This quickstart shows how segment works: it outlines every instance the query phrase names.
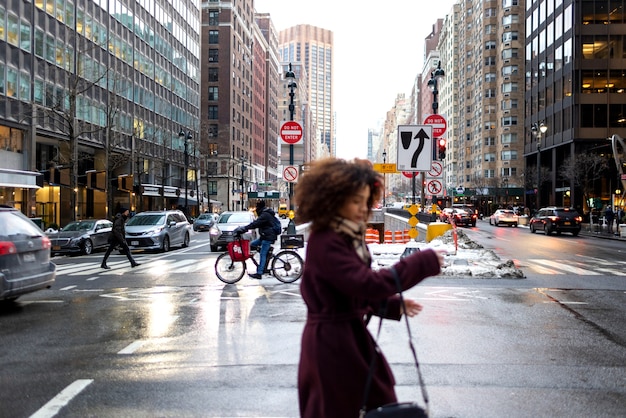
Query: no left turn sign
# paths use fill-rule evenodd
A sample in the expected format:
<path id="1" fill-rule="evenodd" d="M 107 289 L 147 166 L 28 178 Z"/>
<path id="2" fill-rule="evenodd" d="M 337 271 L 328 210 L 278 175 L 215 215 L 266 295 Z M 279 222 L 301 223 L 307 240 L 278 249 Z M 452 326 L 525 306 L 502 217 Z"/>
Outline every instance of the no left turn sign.
<path id="1" fill-rule="evenodd" d="M 288 182 L 296 182 L 298 177 L 298 168 L 294 166 L 288 166 L 284 168 L 283 173 L 283 179 Z"/>

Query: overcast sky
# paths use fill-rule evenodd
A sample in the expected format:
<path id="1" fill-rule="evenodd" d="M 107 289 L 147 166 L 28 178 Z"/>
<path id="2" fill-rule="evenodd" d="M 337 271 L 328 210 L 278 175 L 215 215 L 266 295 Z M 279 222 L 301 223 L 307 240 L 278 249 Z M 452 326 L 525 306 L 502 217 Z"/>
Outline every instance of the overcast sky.
<path id="1" fill-rule="evenodd" d="M 337 124 L 337 156 L 344 158 L 365 158 L 367 151 L 367 131 L 380 125 L 391 108 L 397 95 L 401 93 L 409 94 L 415 77 L 422 72 L 424 57 L 424 38 L 430 34 L 436 19 L 446 17 L 456 0 L 389 0 L 385 1 L 359 0 L 255 0 L 255 10 L 260 13 L 270 13 L 277 31 L 300 24 L 308 24 L 334 31 L 334 107 Z"/>

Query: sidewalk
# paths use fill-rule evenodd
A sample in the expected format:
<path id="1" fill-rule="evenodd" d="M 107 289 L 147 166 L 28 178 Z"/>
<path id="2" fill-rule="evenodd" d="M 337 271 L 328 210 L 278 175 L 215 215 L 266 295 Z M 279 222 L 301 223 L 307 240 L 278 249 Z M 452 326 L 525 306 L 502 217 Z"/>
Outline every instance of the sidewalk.
<path id="1" fill-rule="evenodd" d="M 626 241 L 626 237 L 622 238 L 618 232 L 612 234 L 608 233 L 607 228 L 597 224 L 592 225 L 587 223 L 583 223 L 582 228 L 579 235 L 582 236 L 591 237 L 621 241 Z"/>

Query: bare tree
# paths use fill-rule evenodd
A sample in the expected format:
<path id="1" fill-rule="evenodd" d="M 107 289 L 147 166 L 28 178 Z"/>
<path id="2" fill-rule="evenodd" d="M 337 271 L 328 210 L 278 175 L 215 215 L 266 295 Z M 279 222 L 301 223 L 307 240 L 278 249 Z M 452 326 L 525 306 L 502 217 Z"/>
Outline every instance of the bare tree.
<path id="1" fill-rule="evenodd" d="M 583 194 L 584 202 L 588 205 L 589 199 L 594 189 L 594 182 L 602 178 L 608 168 L 608 162 L 606 158 L 598 154 L 587 152 L 583 152 L 575 155 L 567 157 L 564 161 L 560 173 L 560 177 L 565 180 L 572 182 L 575 186 L 580 188 Z"/>

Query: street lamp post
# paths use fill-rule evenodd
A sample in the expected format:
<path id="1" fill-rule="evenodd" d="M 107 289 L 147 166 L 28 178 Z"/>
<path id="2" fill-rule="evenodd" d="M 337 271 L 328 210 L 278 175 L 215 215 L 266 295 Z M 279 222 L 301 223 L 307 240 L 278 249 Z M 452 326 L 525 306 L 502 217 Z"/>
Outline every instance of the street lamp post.
<path id="1" fill-rule="evenodd" d="M 508 203 L 508 178 L 505 177 L 502 182 L 503 183 L 504 193 L 504 199 L 505 209 Z"/>
<path id="2" fill-rule="evenodd" d="M 245 159 L 242 155 L 241 160 L 241 177 L 240 182 L 241 192 L 240 196 L 241 204 L 241 210 L 245 210 L 244 207 L 245 182 L 245 174 L 246 168 L 245 163 Z"/>
<path id="3" fill-rule="evenodd" d="M 427 85 L 433 94 L 433 98 L 432 109 L 434 115 L 438 114 L 438 83 L 444 79 L 445 73 L 441 66 L 441 60 L 439 60 L 438 65 L 436 70 L 431 72 L 431 79 L 429 80 Z M 425 208 L 425 192 L 424 188 L 425 178 L 425 172 L 421 172 L 421 184 L 422 208 Z M 413 194 L 415 194 L 415 177 L 413 177 Z M 433 141 L 433 146 L 438 146 L 437 142 Z"/>
<path id="4" fill-rule="evenodd" d="M 181 128 L 178 136 L 184 138 L 184 180 L 185 190 L 184 207 L 184 211 L 187 216 L 188 214 L 188 167 L 189 163 L 188 146 L 188 140 L 193 138 L 191 131 L 186 132 Z"/>
<path id="5" fill-rule="evenodd" d="M 384 172 L 384 176 L 383 193 L 383 207 L 386 207 L 386 172 Z M 383 158 L 383 164 L 386 164 L 386 157 L 387 155 L 386 150 L 383 150 L 382 156 Z"/>
<path id="6" fill-rule="evenodd" d="M 290 101 L 289 104 L 290 121 L 294 121 L 295 107 L 294 102 L 295 90 L 297 87 L 295 80 L 295 74 L 292 69 L 292 65 L 293 64 L 289 63 L 288 71 L 284 74 L 288 84 Z M 293 201 L 293 182 L 289 182 L 289 202 L 290 210 L 294 210 Z M 290 143 L 289 148 L 289 165 L 292 166 L 294 165 L 294 145 Z"/>
<path id="7" fill-rule="evenodd" d="M 541 142 L 542 136 L 547 130 L 548 128 L 543 121 L 538 124 L 534 122 L 531 128 L 532 133 L 537 139 L 537 181 L 536 204 L 536 210 L 540 210 L 540 197 L 541 175 Z"/>

